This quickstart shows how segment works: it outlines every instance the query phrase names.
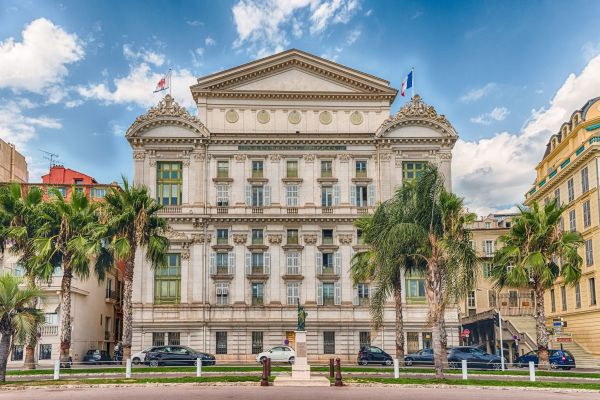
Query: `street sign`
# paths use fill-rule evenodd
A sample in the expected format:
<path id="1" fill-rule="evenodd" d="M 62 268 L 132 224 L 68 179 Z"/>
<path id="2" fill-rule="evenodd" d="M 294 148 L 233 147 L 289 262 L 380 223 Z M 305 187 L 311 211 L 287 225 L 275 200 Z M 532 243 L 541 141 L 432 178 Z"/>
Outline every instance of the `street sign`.
<path id="1" fill-rule="evenodd" d="M 573 342 L 573 338 L 571 337 L 556 337 L 555 340 L 556 342 L 561 343 L 571 343 Z"/>

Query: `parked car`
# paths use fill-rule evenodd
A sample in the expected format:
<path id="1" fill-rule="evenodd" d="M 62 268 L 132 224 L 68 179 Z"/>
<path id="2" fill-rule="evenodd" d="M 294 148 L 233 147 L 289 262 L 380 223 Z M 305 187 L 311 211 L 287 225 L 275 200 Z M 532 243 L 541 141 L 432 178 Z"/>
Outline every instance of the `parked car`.
<path id="1" fill-rule="evenodd" d="M 96 364 L 102 364 L 104 363 L 111 364 L 112 360 L 110 356 L 106 351 L 102 350 L 88 350 L 83 359 L 83 363 Z"/>
<path id="2" fill-rule="evenodd" d="M 176 365 L 196 365 L 196 359 L 200 358 L 203 365 L 216 365 L 215 355 L 195 351 L 195 350 L 185 346 L 159 346 L 151 349 L 145 356 L 145 363 L 151 366 Z"/>
<path id="3" fill-rule="evenodd" d="M 296 355 L 294 349 L 289 346 L 276 346 L 269 350 L 264 352 L 259 353 L 256 357 L 256 361 L 262 364 L 267 358 L 271 359 L 271 363 L 285 363 L 294 364 Z"/>
<path id="4" fill-rule="evenodd" d="M 146 354 L 152 351 L 155 347 L 149 347 L 141 351 L 133 354 L 132 357 L 132 363 L 136 365 L 140 364 L 145 362 Z"/>
<path id="5" fill-rule="evenodd" d="M 391 356 L 380 348 L 375 346 L 365 346 L 360 349 L 357 358 L 358 365 L 379 364 L 389 366 L 393 364 L 393 360 Z"/>
<path id="6" fill-rule="evenodd" d="M 569 351 L 556 349 L 558 350 L 548 350 L 549 354 L 549 361 L 551 368 L 555 369 L 560 368 L 566 370 L 576 367 L 575 359 L 573 355 Z M 519 357 L 515 360 L 515 364 L 519 367 L 527 367 L 530 361 L 533 361 L 537 367 L 539 360 L 538 355 L 538 351 L 532 351 Z"/>
<path id="7" fill-rule="evenodd" d="M 468 346 L 461 346 L 457 347 L 449 348 L 448 358 L 449 368 L 461 368 L 462 360 L 467 360 L 467 367 L 472 368 L 501 369 L 502 359 L 498 356 L 487 353 L 479 348 Z M 504 363 L 507 363 L 506 358 Z"/>
<path id="8" fill-rule="evenodd" d="M 429 365 L 433 365 L 434 359 L 433 349 L 423 349 L 413 353 L 405 355 L 404 360 L 406 366 L 410 366 L 414 364 Z"/>

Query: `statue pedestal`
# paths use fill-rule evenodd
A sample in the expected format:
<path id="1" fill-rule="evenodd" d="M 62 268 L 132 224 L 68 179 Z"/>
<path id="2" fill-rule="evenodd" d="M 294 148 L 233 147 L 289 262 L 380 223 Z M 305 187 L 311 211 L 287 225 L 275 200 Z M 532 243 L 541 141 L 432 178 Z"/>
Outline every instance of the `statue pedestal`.
<path id="1" fill-rule="evenodd" d="M 306 331 L 296 331 L 296 350 L 295 348 L 296 356 L 295 361 L 292 367 L 292 376 L 279 376 L 275 378 L 273 385 L 276 386 L 330 386 L 330 381 L 325 377 L 312 377 L 311 375 L 310 366 L 307 361 Z"/>

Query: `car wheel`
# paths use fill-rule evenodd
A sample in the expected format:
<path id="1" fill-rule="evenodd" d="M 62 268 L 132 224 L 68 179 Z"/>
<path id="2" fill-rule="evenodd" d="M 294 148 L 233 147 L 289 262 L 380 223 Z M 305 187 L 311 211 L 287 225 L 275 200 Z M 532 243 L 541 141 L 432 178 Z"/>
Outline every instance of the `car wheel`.
<path id="1" fill-rule="evenodd" d="M 295 362 L 295 357 L 291 356 L 293 357 L 290 357 L 288 361 L 289 361 L 289 364 L 293 365 Z"/>
<path id="2" fill-rule="evenodd" d="M 555 362 L 551 362 L 550 364 L 550 368 L 552 369 L 556 369 L 558 368 L 558 364 Z"/>
<path id="3" fill-rule="evenodd" d="M 158 367 L 160 365 L 158 361 L 159 360 L 151 360 L 149 363 L 150 366 L 153 367 Z"/>
<path id="4" fill-rule="evenodd" d="M 495 370 L 501 370 L 502 365 L 500 364 L 502 363 L 495 363 L 492 365 L 492 369 Z"/>
<path id="5" fill-rule="evenodd" d="M 359 361 L 359 365 L 366 366 L 368 365 L 368 361 L 366 359 L 362 359 Z"/>
<path id="6" fill-rule="evenodd" d="M 412 366 L 413 364 L 413 360 L 410 358 L 408 358 L 404 360 L 405 365 L 408 366 Z"/>
<path id="7" fill-rule="evenodd" d="M 386 361 L 385 359 L 384 365 L 387 366 L 391 366 L 393 362 L 391 359 L 387 359 Z"/>
<path id="8" fill-rule="evenodd" d="M 267 357 L 264 356 L 260 358 L 260 363 L 263 364 L 266 362 L 267 358 Z"/>
<path id="9" fill-rule="evenodd" d="M 140 358 L 136 357 L 132 359 L 132 363 L 135 365 L 139 365 L 141 362 Z"/>

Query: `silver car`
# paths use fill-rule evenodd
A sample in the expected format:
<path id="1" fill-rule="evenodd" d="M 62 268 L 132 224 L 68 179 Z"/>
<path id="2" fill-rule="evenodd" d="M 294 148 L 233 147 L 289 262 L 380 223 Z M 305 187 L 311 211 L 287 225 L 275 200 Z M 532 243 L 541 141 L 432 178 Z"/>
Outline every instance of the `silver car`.
<path id="1" fill-rule="evenodd" d="M 267 351 L 257 354 L 256 361 L 262 364 L 267 358 L 271 359 L 271 362 L 276 363 L 286 363 L 293 364 L 295 360 L 295 350 L 288 346 L 277 346 Z"/>

